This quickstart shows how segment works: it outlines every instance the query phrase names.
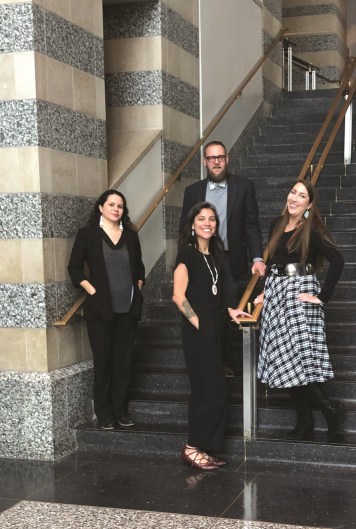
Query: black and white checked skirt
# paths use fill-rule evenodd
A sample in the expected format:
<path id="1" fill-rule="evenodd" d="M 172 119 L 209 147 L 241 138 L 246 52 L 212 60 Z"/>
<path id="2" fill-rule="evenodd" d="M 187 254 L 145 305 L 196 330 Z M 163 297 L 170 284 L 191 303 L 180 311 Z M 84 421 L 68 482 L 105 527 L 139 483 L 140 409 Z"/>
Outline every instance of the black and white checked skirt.
<path id="1" fill-rule="evenodd" d="M 298 301 L 296 298 L 299 293 L 305 293 L 316 295 L 320 292 L 320 283 L 314 274 L 309 275 L 292 277 L 273 275 L 267 277 L 265 285 L 263 306 L 260 331 L 260 349 L 258 365 L 258 378 L 269 386 L 281 388 L 303 385 L 314 382 L 323 382 L 334 377 L 328 353 L 325 334 L 324 311 L 322 305 Z"/>

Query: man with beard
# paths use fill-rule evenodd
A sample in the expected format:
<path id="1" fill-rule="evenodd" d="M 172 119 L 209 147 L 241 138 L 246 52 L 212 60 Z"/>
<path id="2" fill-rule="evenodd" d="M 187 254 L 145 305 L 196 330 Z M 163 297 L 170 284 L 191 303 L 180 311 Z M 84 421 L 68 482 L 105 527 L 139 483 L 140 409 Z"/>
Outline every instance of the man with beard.
<path id="1" fill-rule="evenodd" d="M 262 239 L 258 216 L 258 209 L 253 183 L 244 177 L 232 175 L 227 172 L 228 158 L 224 144 L 219 141 L 211 141 L 204 147 L 204 162 L 207 172 L 207 178 L 194 183 L 186 188 L 183 203 L 180 222 L 180 232 L 190 209 L 198 202 L 205 201 L 212 203 L 216 208 L 220 221 L 219 233 L 224 243 L 225 251 L 223 263 L 223 292 L 224 324 L 222 340 L 225 371 L 225 376 L 234 376 L 235 364 L 233 342 L 233 330 L 227 310 L 228 307 L 237 307 L 238 301 L 238 278 L 248 270 L 248 254 L 253 263 L 252 268 L 252 273 L 258 272 L 262 277 L 265 272 L 265 267 L 262 257 Z"/>

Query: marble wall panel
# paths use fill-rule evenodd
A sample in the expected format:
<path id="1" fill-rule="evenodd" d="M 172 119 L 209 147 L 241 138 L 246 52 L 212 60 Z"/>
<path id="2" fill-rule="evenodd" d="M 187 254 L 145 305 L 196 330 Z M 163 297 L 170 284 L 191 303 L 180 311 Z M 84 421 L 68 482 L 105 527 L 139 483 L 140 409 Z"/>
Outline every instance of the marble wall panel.
<path id="1" fill-rule="evenodd" d="M 108 107 L 132 106 L 139 105 L 157 105 L 162 103 L 162 70 L 154 71 L 125 72 L 106 75 L 106 99 Z"/>
<path id="2" fill-rule="evenodd" d="M 109 40 L 114 39 L 162 35 L 195 57 L 199 57 L 199 32 L 198 28 L 175 11 L 171 9 L 164 3 L 158 0 L 150 2 L 139 2 L 131 4 L 122 4 L 104 7 L 104 39 Z"/>
<path id="3" fill-rule="evenodd" d="M 64 63 L 99 77 L 103 78 L 104 74 L 103 39 L 70 22 L 62 17 L 35 4 L 19 4 L 0 5 L 0 51 L 4 52 L 29 51 L 36 51 Z"/>
<path id="4" fill-rule="evenodd" d="M 164 140 L 162 143 L 162 166 L 165 174 L 173 174 L 180 164 L 186 158 L 192 148 L 169 140 Z M 198 152 L 183 171 L 181 176 L 186 176 L 192 178 L 200 178 L 200 153 Z"/>
<path id="5" fill-rule="evenodd" d="M 0 302 L 2 309 L 0 316 L 0 328 L 46 328 L 51 326 L 55 321 L 59 319 L 67 312 L 82 293 L 81 289 L 75 289 L 70 281 L 59 281 L 59 282 L 43 284 L 36 283 L 10 284 L 12 283 L 0 284 Z M 74 317 L 73 321 L 80 319 L 79 315 Z"/>
<path id="6" fill-rule="evenodd" d="M 158 105 L 162 103 L 195 118 L 199 119 L 199 90 L 191 85 L 179 79 L 160 70 L 155 71 L 126 72 L 110 74 L 106 76 L 106 88 L 107 106 L 112 107 L 147 105 Z"/>
<path id="7" fill-rule="evenodd" d="M 335 50 L 339 52 L 341 56 L 347 56 L 347 49 L 345 43 L 341 40 L 337 34 L 329 33 L 331 34 L 317 35 L 309 35 L 293 36 L 293 41 L 296 45 L 294 49 L 296 54 L 308 52 L 327 51 Z"/>
<path id="8" fill-rule="evenodd" d="M 95 202 L 95 198 L 63 195 L 57 195 L 33 193 L 11 193 L 7 194 L 0 194 L 0 238 L 40 238 L 44 237 L 67 238 L 71 238 L 75 236 L 79 227 L 85 225 L 89 217 Z"/>
<path id="9" fill-rule="evenodd" d="M 165 223 L 165 239 L 177 239 L 179 234 L 179 226 L 181 211 L 181 207 L 169 206 L 164 207 Z"/>
<path id="10" fill-rule="evenodd" d="M 2 426 L 0 437 L 0 457 L 48 460 L 52 460 L 68 453 L 75 448 L 75 440 L 73 429 L 79 424 L 92 418 L 91 396 L 92 392 L 92 362 L 88 361 L 76 365 L 57 370 L 51 373 L 23 373 L 11 371 L 0 372 L 0 398 L 3 405 L 0 409 L 0 419 Z"/>
<path id="11" fill-rule="evenodd" d="M 181 17 L 181 15 L 171 9 L 162 1 L 162 35 L 195 57 L 199 57 L 199 29 L 194 25 Z"/>
<path id="12" fill-rule="evenodd" d="M 283 7 L 282 13 L 284 18 L 289 17 L 312 16 L 322 15 L 329 14 L 335 14 L 344 25 L 346 23 L 343 15 L 336 4 L 332 3 L 328 4 L 328 3 L 315 4 L 314 6 L 312 3 L 309 5 L 305 5 L 290 7 Z"/>
<path id="13" fill-rule="evenodd" d="M 280 43 L 278 43 L 269 55 L 269 59 L 279 66 L 281 66 L 282 62 L 282 48 Z M 263 51 L 265 52 L 274 39 L 275 38 L 265 31 L 263 33 Z"/>
<path id="14" fill-rule="evenodd" d="M 282 0 L 264 0 L 263 4 L 265 9 L 267 9 L 277 20 L 281 21 L 282 19 Z"/>
<path id="15" fill-rule="evenodd" d="M 41 195 L 36 193 L 15 193 L 13 194 L 0 194 L 0 238 L 42 238 L 42 222 L 41 199 Z"/>
<path id="16" fill-rule="evenodd" d="M 106 159 L 106 125 L 105 121 L 92 117 L 84 113 L 76 112 L 65 107 L 44 101 L 26 100 L 15 100 L 11 101 L 0 101 L 0 147 L 41 146 L 103 159 Z"/>

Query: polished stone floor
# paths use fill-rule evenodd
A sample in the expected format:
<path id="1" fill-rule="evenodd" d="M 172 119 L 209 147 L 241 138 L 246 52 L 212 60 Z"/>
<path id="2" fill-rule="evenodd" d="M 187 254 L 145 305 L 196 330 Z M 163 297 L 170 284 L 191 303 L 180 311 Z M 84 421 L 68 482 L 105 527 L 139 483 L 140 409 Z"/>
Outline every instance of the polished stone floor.
<path id="1" fill-rule="evenodd" d="M 0 527 L 13 529 L 110 528 L 140 529 L 144 528 L 190 529 L 225 528 L 248 529 L 283 529 L 293 527 L 317 527 L 335 529 L 356 529 L 356 468 L 303 466 L 236 461 L 214 472 L 195 471 L 177 459 L 81 454 L 76 453 L 53 463 L 36 461 L 0 460 Z"/>

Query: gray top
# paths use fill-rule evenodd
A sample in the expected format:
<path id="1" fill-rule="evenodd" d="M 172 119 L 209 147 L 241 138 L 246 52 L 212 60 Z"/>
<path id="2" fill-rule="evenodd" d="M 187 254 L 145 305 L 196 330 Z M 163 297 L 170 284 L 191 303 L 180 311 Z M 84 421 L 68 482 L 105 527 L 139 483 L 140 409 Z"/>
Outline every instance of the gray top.
<path id="1" fill-rule="evenodd" d="M 130 310 L 132 298 L 133 290 L 130 267 L 129 256 L 126 244 L 120 244 L 120 242 L 115 246 L 110 240 L 111 245 L 105 236 L 103 239 L 103 249 L 104 257 L 108 278 L 114 313 L 126 313 Z"/>

